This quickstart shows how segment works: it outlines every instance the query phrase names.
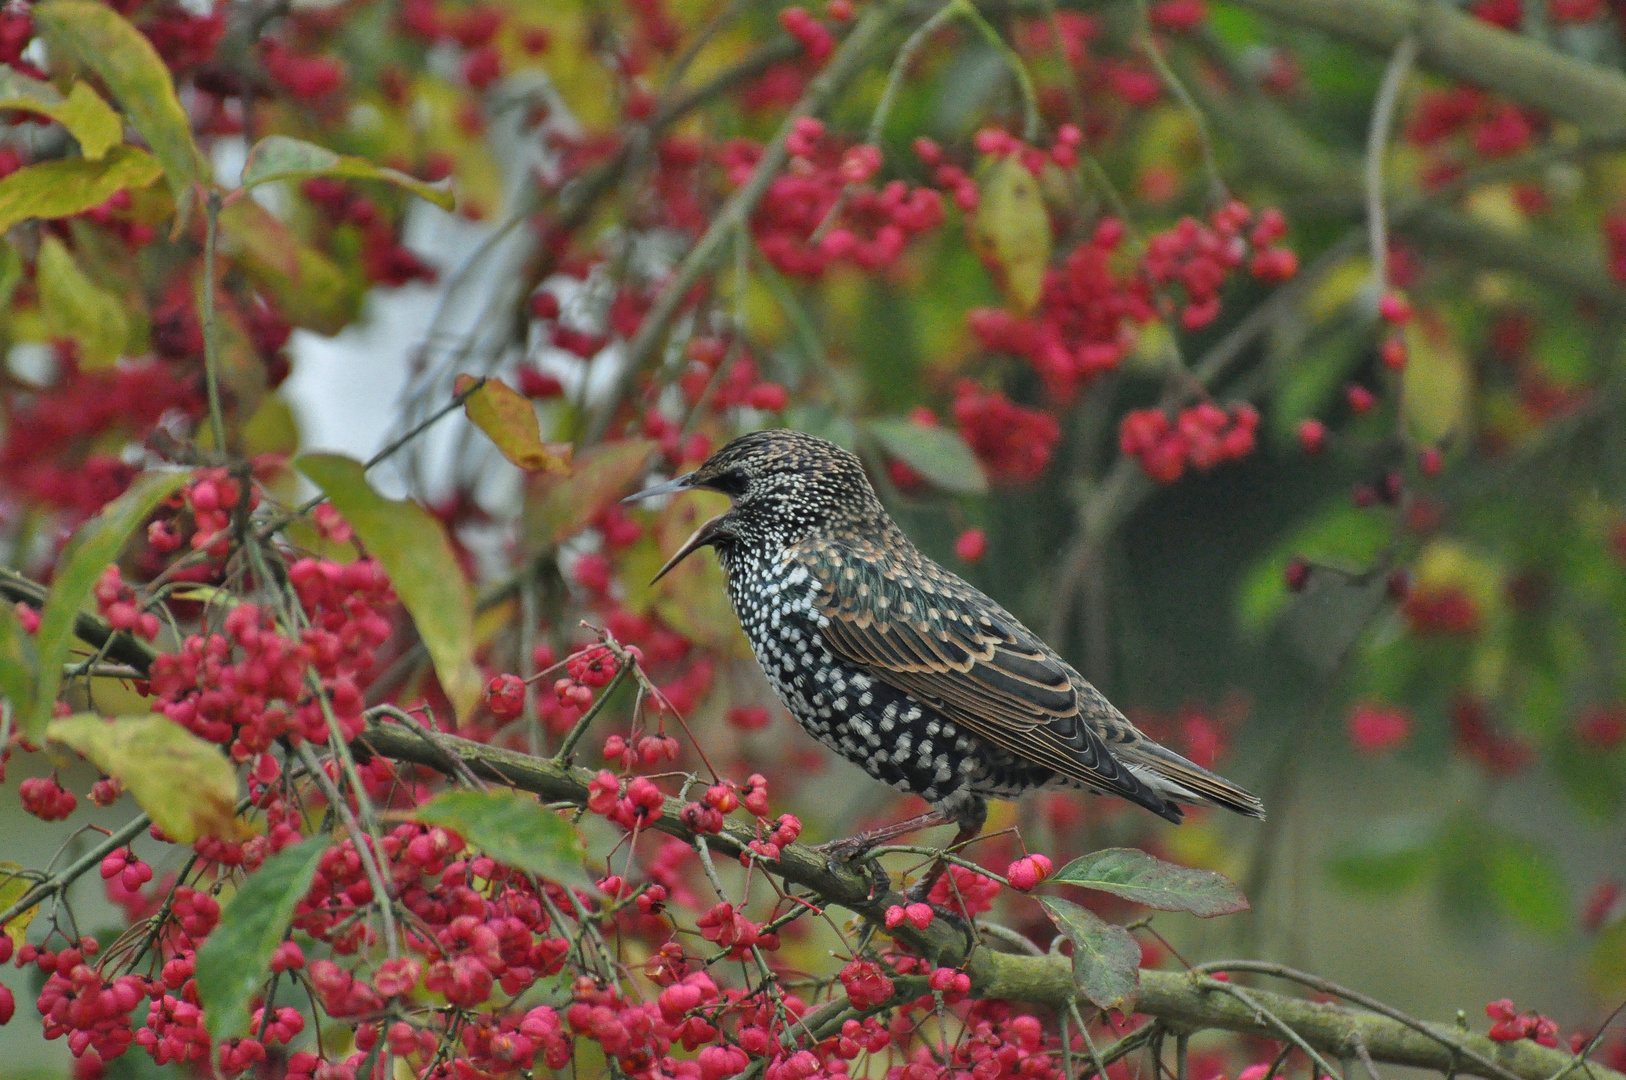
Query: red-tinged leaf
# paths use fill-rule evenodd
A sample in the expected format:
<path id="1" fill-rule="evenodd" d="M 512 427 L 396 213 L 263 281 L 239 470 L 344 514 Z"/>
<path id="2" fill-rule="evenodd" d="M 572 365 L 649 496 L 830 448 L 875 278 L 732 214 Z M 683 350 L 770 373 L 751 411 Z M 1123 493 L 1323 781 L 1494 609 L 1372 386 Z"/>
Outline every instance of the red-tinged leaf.
<path id="1" fill-rule="evenodd" d="M 536 547 L 555 546 L 584 529 L 600 511 L 621 497 L 642 474 L 650 456 L 658 444 L 650 440 L 637 439 L 594 445 L 575 457 L 567 474 L 545 473 L 531 477 L 524 521 L 525 534 Z"/>
<path id="2" fill-rule="evenodd" d="M 179 99 L 167 67 L 150 41 L 112 8 L 94 0 L 51 0 L 34 6 L 31 15 L 51 46 L 53 56 L 63 56 L 95 72 L 121 105 L 128 118 L 161 163 L 178 203 L 186 199 L 195 184 L 208 179 L 209 171 L 192 138 L 189 118 Z"/>
<path id="3" fill-rule="evenodd" d="M 307 243 L 253 199 L 237 199 L 222 209 L 219 222 L 223 251 L 253 284 L 274 297 L 277 309 L 291 324 L 332 336 L 356 319 L 366 290 L 360 277 L 348 275 L 330 258 Z"/>
<path id="4" fill-rule="evenodd" d="M 20 169 L 0 180 L 0 232 L 28 219 L 54 219 L 73 216 L 101 205 L 118 191 L 145 188 L 163 176 L 162 166 L 153 156 L 135 147 L 117 146 L 99 160 L 71 158 L 48 161 Z"/>
<path id="5" fill-rule="evenodd" d="M 1000 287 L 1021 312 L 1031 312 L 1038 304 L 1052 249 L 1051 227 L 1038 182 L 1015 155 L 1004 157 L 989 167 L 981 185 L 981 197 L 971 225 L 971 241 L 982 257 L 989 264 Z"/>
<path id="6" fill-rule="evenodd" d="M 80 366 L 88 370 L 104 369 L 112 366 L 124 352 L 130 335 L 130 328 L 123 304 L 118 297 L 102 288 L 83 272 L 64 244 L 54 236 L 48 236 L 42 241 L 37 260 L 36 282 L 46 327 L 54 339 L 70 339 L 77 343 Z"/>
<path id="7" fill-rule="evenodd" d="M 218 925 L 196 952 L 195 977 L 206 1028 L 216 1044 L 247 1033 L 251 1001 L 260 993 L 274 953 L 286 935 L 297 907 L 308 891 L 322 856 L 332 844 L 326 837 L 316 837 L 271 856 L 242 883 L 222 911 Z"/>
<path id="8" fill-rule="evenodd" d="M 558 882 L 581 885 L 590 883 L 582 867 L 586 852 L 576 828 L 567 820 L 541 804 L 535 797 L 503 787 L 486 791 L 456 790 L 445 792 L 415 810 L 413 816 L 422 823 L 448 828 L 501 864 Z"/>
<path id="9" fill-rule="evenodd" d="M 106 774 L 121 781 L 125 788 L 159 828 L 180 845 L 189 845 L 205 835 L 234 840 L 241 834 L 235 816 L 238 783 L 234 768 L 219 746 L 206 741 L 166 717 L 154 713 L 106 720 L 92 714 L 78 714 L 49 722 L 46 738 L 74 749 Z"/>
<path id="10" fill-rule="evenodd" d="M 280 135 L 270 135 L 256 143 L 249 155 L 242 174 L 241 187 L 246 190 L 268 182 L 323 176 L 386 182 L 408 191 L 448 211 L 455 209 L 455 196 L 448 185 L 427 183 L 393 169 L 378 165 L 359 157 L 342 155 L 319 145 Z"/>
<path id="11" fill-rule="evenodd" d="M 468 418 L 488 436 L 507 460 L 526 471 L 562 472 L 569 468 L 570 444 L 546 444 L 541 437 L 540 426 L 533 403 L 497 378 L 487 378 L 484 383 L 465 398 L 464 407 Z M 461 394 L 476 381 L 472 376 L 462 375 L 456 380 L 455 392 Z"/>
<path id="12" fill-rule="evenodd" d="M 1058 929 L 1073 945 L 1072 960 L 1075 984 L 1097 1008 L 1129 1010 L 1124 1005 L 1138 993 L 1141 951 L 1131 934 L 1121 926 L 1106 922 L 1087 909 L 1060 898 L 1040 897 L 1040 902 Z"/>
<path id="13" fill-rule="evenodd" d="M 1108 848 L 1074 859 L 1049 880 L 1053 883 L 1069 884 L 1111 893 L 1142 905 L 1165 911 L 1185 911 L 1205 918 L 1248 910 L 1249 903 L 1238 887 L 1226 877 L 1213 871 L 1189 868 L 1166 862 L 1135 849 Z"/>
<path id="14" fill-rule="evenodd" d="M 483 683 L 473 660 L 475 643 L 472 593 L 441 523 L 415 502 L 384 499 L 367 484 L 363 464 L 336 454 L 314 454 L 297 458 L 294 466 L 316 484 L 348 523 L 367 550 L 384 567 L 403 605 L 412 616 L 445 693 L 461 719 L 468 717 L 478 702 Z"/>
<path id="15" fill-rule="evenodd" d="M 130 489 L 76 531 L 60 561 L 50 594 L 43 609 L 35 644 L 39 660 L 38 687 L 32 711 L 20 718 L 19 729 L 35 743 L 43 738 L 57 695 L 64 663 L 69 660 L 76 616 L 91 597 L 96 580 L 108 565 L 116 561 L 130 535 L 147 520 L 157 505 L 183 485 L 189 476 L 183 472 L 154 472 L 139 476 Z"/>
<path id="16" fill-rule="evenodd" d="M 76 81 L 66 98 L 50 83 L 30 78 L 9 67 L 0 67 L 0 109 L 15 109 L 43 115 L 63 125 L 79 144 L 84 159 L 99 160 L 114 146 L 123 141 L 123 126 L 119 115 L 86 83 Z"/>

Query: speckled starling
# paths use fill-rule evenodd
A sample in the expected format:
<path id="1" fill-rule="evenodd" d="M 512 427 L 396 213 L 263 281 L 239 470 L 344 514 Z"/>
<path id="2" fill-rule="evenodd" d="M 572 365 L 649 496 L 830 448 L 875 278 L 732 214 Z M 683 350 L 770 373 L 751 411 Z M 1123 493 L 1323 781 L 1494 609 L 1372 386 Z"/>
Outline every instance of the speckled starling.
<path id="1" fill-rule="evenodd" d="M 701 547 L 712 546 L 725 572 L 732 604 L 761 666 L 789 711 L 812 736 L 883 782 L 926 799 L 933 813 L 854 841 L 844 855 L 928 824 L 957 823 L 962 841 L 981 831 L 988 798 L 1011 799 L 1033 790 L 1071 787 L 1123 797 L 1175 823 L 1182 819 L 1182 805 L 1213 805 L 1252 817 L 1264 817 L 1257 797 L 1149 739 L 1042 640 L 991 598 L 922 554 L 884 510 L 856 457 L 832 443 L 792 430 L 765 430 L 735 439 L 693 472 L 633 495 L 635 499 L 692 489 L 718 490 L 732 498 L 732 509 L 706 522 L 675 553 L 656 579 Z"/>

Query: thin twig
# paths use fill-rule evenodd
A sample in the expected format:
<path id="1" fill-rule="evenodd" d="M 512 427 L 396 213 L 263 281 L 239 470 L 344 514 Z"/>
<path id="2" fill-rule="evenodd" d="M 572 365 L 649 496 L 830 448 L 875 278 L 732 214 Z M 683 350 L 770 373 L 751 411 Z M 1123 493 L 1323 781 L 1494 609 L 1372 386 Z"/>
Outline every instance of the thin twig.
<path id="1" fill-rule="evenodd" d="M 1388 287 L 1387 260 L 1388 246 L 1384 183 L 1384 162 L 1392 129 L 1399 92 L 1416 59 L 1418 44 L 1415 35 L 1408 35 L 1399 42 L 1390 58 L 1373 105 L 1367 134 L 1364 172 L 1369 248 L 1374 297 L 1381 297 Z"/>

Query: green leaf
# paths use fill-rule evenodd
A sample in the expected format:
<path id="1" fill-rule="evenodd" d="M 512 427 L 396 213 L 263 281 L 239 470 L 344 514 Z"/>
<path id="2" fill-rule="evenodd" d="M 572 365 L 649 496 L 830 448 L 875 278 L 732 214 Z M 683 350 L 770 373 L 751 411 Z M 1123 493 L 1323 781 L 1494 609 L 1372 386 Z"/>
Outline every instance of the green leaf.
<path id="1" fill-rule="evenodd" d="M 1393 524 L 1381 515 L 1363 512 L 1342 500 L 1293 534 L 1242 576 L 1237 592 L 1237 617 L 1242 631 L 1256 636 L 1270 629 L 1289 606 L 1293 597 L 1286 587 L 1285 575 L 1288 564 L 1296 555 L 1358 572 L 1369 567 L 1386 544 L 1392 540 Z"/>
<path id="2" fill-rule="evenodd" d="M 26 717 L 31 714 L 34 703 L 38 661 L 33 638 L 23 628 L 12 603 L 8 600 L 0 599 L 0 700 L 10 701 L 15 716 Z"/>
<path id="3" fill-rule="evenodd" d="M 196 183 L 207 180 L 209 171 L 192 138 L 188 117 L 178 98 L 170 73 L 150 41 L 112 8 L 93 0 L 51 0 L 33 7 L 33 19 L 46 36 L 54 55 L 63 55 L 96 72 L 124 109 L 128 118 L 161 163 L 178 203 L 184 200 Z"/>
<path id="4" fill-rule="evenodd" d="M 162 166 L 152 155 L 135 147 L 116 146 L 98 161 L 79 158 L 58 159 L 26 167 L 0 179 L 0 231 L 8 230 L 19 222 L 33 218 L 52 219 L 72 216 L 99 206 L 119 190 L 145 188 L 163 176 Z"/>
<path id="5" fill-rule="evenodd" d="M 49 722 L 46 738 L 70 747 L 95 764 L 102 772 L 119 780 L 156 825 L 178 844 L 190 845 L 203 835 L 231 839 L 239 833 L 235 817 L 238 785 L 236 771 L 220 747 L 201 738 L 166 717 L 157 714 L 123 717 L 108 721 L 87 712 Z"/>
<path id="6" fill-rule="evenodd" d="M 1055 883 L 1070 884 L 1110 893 L 1158 910 L 1188 912 L 1204 918 L 1247 910 L 1250 904 L 1235 884 L 1216 872 L 1185 867 L 1163 861 L 1136 849 L 1110 847 L 1073 860 L 1051 879 Z"/>
<path id="7" fill-rule="evenodd" d="M 0 109 L 17 109 L 43 115 L 63 125 L 79 144 L 84 159 L 98 160 L 123 139 L 123 124 L 117 113 L 86 83 L 76 82 L 65 99 L 51 83 L 30 78 L 9 67 L 0 65 Z"/>
<path id="8" fill-rule="evenodd" d="M 1350 892 L 1376 896 L 1393 895 L 1419 883 L 1434 865 L 1439 832 L 1423 819 L 1405 818 L 1373 823 L 1339 846 L 1328 863 L 1328 871 L 1334 882 Z"/>
<path id="9" fill-rule="evenodd" d="M 1442 324 L 1415 317 L 1406 327 L 1405 336 L 1408 358 L 1402 373 L 1402 410 L 1411 433 L 1420 443 L 1432 445 L 1464 432 L 1471 419 L 1473 384 L 1471 363 L 1450 330 Z"/>
<path id="10" fill-rule="evenodd" d="M 455 196 L 448 185 L 431 184 L 358 157 L 341 155 L 322 146 L 281 135 L 272 135 L 260 140 L 251 150 L 243 172 L 241 187 L 246 190 L 268 182 L 326 176 L 387 182 L 419 196 L 448 211 L 455 208 Z"/>
<path id="11" fill-rule="evenodd" d="M 1565 933 L 1571 927 L 1570 900 L 1561 870 L 1547 850 L 1532 841 L 1503 833 L 1495 833 L 1488 854 L 1488 879 L 1491 892 L 1501 909 L 1509 918 L 1538 933 L 1556 936 Z"/>
<path id="12" fill-rule="evenodd" d="M 635 439 L 594 445 L 583 452 L 572 461 L 568 475 L 541 473 L 531 478 L 527 493 L 523 530 L 530 542 L 539 547 L 557 545 L 585 528 L 599 511 L 625 493 L 642 474 L 657 443 L 651 440 Z"/>
<path id="13" fill-rule="evenodd" d="M 871 420 L 866 426 L 889 455 L 898 459 L 937 487 L 957 493 L 982 494 L 988 490 L 987 478 L 980 463 L 961 435 L 949 429 L 918 424 L 905 418 Z"/>
<path id="14" fill-rule="evenodd" d="M 89 371 L 111 367 L 123 353 L 131 331 L 120 299 L 103 289 L 81 270 L 66 246 L 54 236 L 46 236 L 42 242 L 37 261 L 36 278 L 44 320 L 49 333 L 56 339 L 71 339 L 78 344 L 80 366 Z"/>
<path id="15" fill-rule="evenodd" d="M 1000 288 L 1022 313 L 1030 312 L 1038 305 L 1052 249 L 1050 221 L 1036 179 L 1014 154 L 1001 159 L 988 168 L 981 184 L 981 198 L 971 223 L 971 243 L 991 266 Z"/>
<path id="16" fill-rule="evenodd" d="M 196 953 L 195 976 L 206 1028 L 216 1044 L 247 1032 L 250 1002 L 259 992 L 274 952 L 285 937 L 297 907 L 310 888 L 321 857 L 331 845 L 327 837 L 315 837 L 273 855 L 247 877 L 222 912 L 219 923 Z"/>
<path id="17" fill-rule="evenodd" d="M 418 807 L 413 816 L 420 822 L 453 830 L 500 864 L 559 882 L 586 884 L 588 879 L 582 867 L 586 852 L 574 825 L 542 804 L 533 796 L 502 787 L 486 791 L 451 790 Z"/>
<path id="18" fill-rule="evenodd" d="M 471 714 L 481 694 L 481 678 L 473 660 L 475 643 L 472 593 L 441 523 L 414 502 L 385 499 L 367 484 L 363 464 L 339 455 L 315 454 L 297 458 L 295 467 L 319 486 L 368 550 L 382 564 L 405 608 L 412 616 L 446 694 L 460 720 Z"/>
<path id="19" fill-rule="evenodd" d="M 186 472 L 150 472 L 138 477 L 126 493 L 105 506 L 97 516 L 80 526 L 66 548 L 44 608 L 35 642 L 39 658 L 39 684 L 33 710 L 20 722 L 20 729 L 33 743 L 42 741 L 59 688 L 63 666 L 69 659 L 76 616 L 91 597 L 96 580 L 108 565 L 116 561 L 130 535 L 146 521 L 158 504 L 182 486 L 189 477 Z"/>
<path id="20" fill-rule="evenodd" d="M 488 436 L 507 460 L 525 471 L 564 472 L 568 467 L 571 445 L 543 443 L 535 408 L 531 402 L 499 379 L 490 377 L 463 400 L 466 416 Z M 459 395 L 475 382 L 474 376 L 458 375 L 454 389 Z"/>
<path id="21" fill-rule="evenodd" d="M 1072 963 L 1075 983 L 1088 999 L 1100 1009 L 1124 1008 L 1125 1004 L 1138 992 L 1141 951 L 1131 934 L 1121 926 L 1106 922 L 1087 909 L 1064 899 L 1046 896 L 1038 899 L 1058 929 L 1073 945 Z"/>

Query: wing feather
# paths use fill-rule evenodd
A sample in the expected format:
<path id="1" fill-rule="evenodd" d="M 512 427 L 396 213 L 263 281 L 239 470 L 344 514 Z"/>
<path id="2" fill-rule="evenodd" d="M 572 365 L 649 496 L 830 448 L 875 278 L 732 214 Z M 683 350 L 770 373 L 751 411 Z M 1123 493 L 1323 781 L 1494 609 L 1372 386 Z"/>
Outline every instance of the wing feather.
<path id="1" fill-rule="evenodd" d="M 830 651 L 922 702 L 967 730 L 1021 758 L 1040 764 L 1091 788 L 1125 797 L 1176 821 L 1180 810 L 1159 796 L 1112 754 L 1091 721 L 1103 701 L 1058 655 L 989 598 L 913 551 L 895 544 L 869 545 L 861 552 L 839 550 L 826 540 L 798 554 L 819 569 L 821 632 Z"/>

